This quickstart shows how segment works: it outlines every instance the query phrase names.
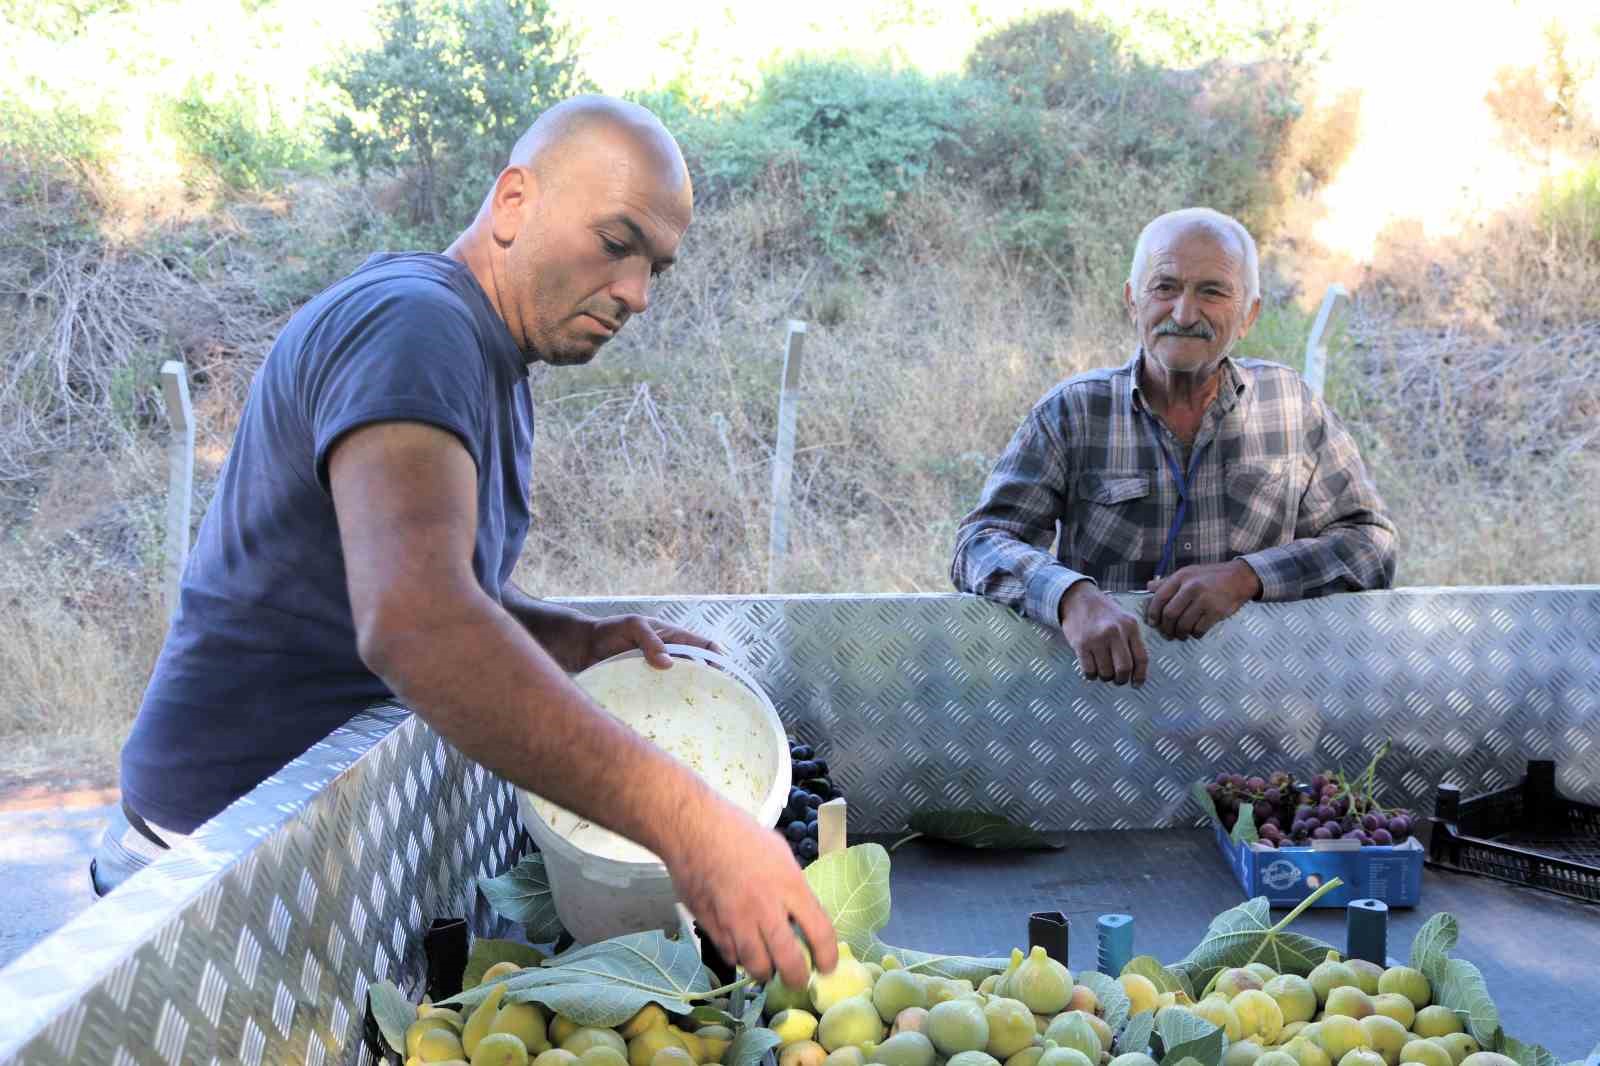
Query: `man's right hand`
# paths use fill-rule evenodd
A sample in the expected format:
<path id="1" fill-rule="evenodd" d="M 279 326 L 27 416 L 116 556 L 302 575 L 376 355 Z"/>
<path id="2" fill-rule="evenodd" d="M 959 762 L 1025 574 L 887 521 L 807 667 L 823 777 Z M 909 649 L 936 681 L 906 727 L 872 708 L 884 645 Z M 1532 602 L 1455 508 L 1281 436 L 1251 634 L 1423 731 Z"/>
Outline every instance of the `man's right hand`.
<path id="1" fill-rule="evenodd" d="M 809 947 L 812 966 L 820 973 L 832 972 L 838 959 L 835 929 L 810 887 L 780 833 L 757 823 L 750 815 L 707 790 L 699 811 L 692 802 L 679 809 L 682 820 L 671 835 L 676 844 L 662 854 L 678 896 L 722 954 L 763 982 L 777 971 L 789 987 L 803 988 L 811 972 L 795 926 Z"/>
<path id="2" fill-rule="evenodd" d="M 1062 597 L 1058 613 L 1063 634 L 1077 656 L 1085 679 L 1143 686 L 1148 670 L 1148 656 L 1136 617 L 1119 606 L 1090 580 L 1080 580 L 1071 586 Z"/>

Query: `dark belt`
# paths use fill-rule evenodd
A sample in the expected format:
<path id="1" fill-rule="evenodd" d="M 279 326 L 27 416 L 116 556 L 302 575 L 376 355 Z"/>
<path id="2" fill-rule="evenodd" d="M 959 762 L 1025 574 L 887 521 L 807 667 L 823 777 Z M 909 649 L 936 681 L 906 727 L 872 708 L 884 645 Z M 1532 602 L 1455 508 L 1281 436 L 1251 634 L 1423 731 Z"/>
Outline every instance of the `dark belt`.
<path id="1" fill-rule="evenodd" d="M 164 849 L 169 849 L 169 845 L 153 831 L 146 821 L 131 808 L 127 799 L 123 797 L 121 801 L 121 809 L 130 826 L 143 837 L 158 847 Z"/>

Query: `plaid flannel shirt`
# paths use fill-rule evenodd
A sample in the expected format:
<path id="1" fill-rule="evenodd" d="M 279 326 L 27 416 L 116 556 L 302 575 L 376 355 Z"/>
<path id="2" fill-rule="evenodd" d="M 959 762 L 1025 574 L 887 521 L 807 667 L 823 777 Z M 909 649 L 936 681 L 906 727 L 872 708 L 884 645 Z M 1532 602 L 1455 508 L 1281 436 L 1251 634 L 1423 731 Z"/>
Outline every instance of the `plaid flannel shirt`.
<path id="1" fill-rule="evenodd" d="M 1087 578 L 1108 591 L 1142 591 L 1157 573 L 1180 500 L 1177 481 L 1157 440 L 1188 475 L 1190 496 L 1183 525 L 1176 530 L 1170 569 L 1242 558 L 1259 575 L 1263 600 L 1291 600 L 1341 591 L 1388 587 L 1396 571 L 1395 530 L 1348 431 L 1289 367 L 1258 360 L 1223 360 L 1223 383 L 1189 451 L 1149 409 L 1138 385 L 1139 353 L 1123 366 L 1079 374 L 1053 389 L 1030 412 L 992 472 L 978 504 L 959 527 L 950 575 L 957 588 L 997 600 L 1052 628 L 1058 624 L 1059 602 L 1070 585 Z"/>

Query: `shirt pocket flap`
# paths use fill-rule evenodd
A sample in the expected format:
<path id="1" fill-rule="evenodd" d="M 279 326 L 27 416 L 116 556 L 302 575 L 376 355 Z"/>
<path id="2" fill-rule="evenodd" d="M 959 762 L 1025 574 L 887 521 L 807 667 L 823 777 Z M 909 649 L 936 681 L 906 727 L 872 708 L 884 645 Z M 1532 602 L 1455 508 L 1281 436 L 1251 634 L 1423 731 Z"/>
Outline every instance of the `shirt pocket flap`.
<path id="1" fill-rule="evenodd" d="M 1080 475 L 1078 483 L 1079 492 L 1082 497 L 1094 503 L 1112 505 L 1149 496 L 1150 488 L 1149 477 L 1142 475 L 1129 476 L 1125 475 L 1116 476 L 1097 473 Z"/>

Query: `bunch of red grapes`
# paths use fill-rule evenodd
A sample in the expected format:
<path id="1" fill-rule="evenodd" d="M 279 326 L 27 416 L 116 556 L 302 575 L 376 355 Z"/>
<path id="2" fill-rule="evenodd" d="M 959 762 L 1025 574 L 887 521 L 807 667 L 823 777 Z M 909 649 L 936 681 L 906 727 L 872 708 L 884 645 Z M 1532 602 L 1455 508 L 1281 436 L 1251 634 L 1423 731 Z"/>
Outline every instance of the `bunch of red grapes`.
<path id="1" fill-rule="evenodd" d="M 1225 829 L 1231 834 L 1242 806 L 1249 805 L 1262 844 L 1273 847 L 1307 846 L 1316 840 L 1344 839 L 1357 840 L 1364 845 L 1388 846 L 1401 843 L 1412 834 L 1413 816 L 1405 809 L 1381 807 L 1373 796 L 1370 773 L 1352 781 L 1331 770 L 1315 775 L 1309 784 L 1296 784 L 1289 773 L 1279 771 L 1265 777 L 1220 772 L 1206 787 Z"/>

